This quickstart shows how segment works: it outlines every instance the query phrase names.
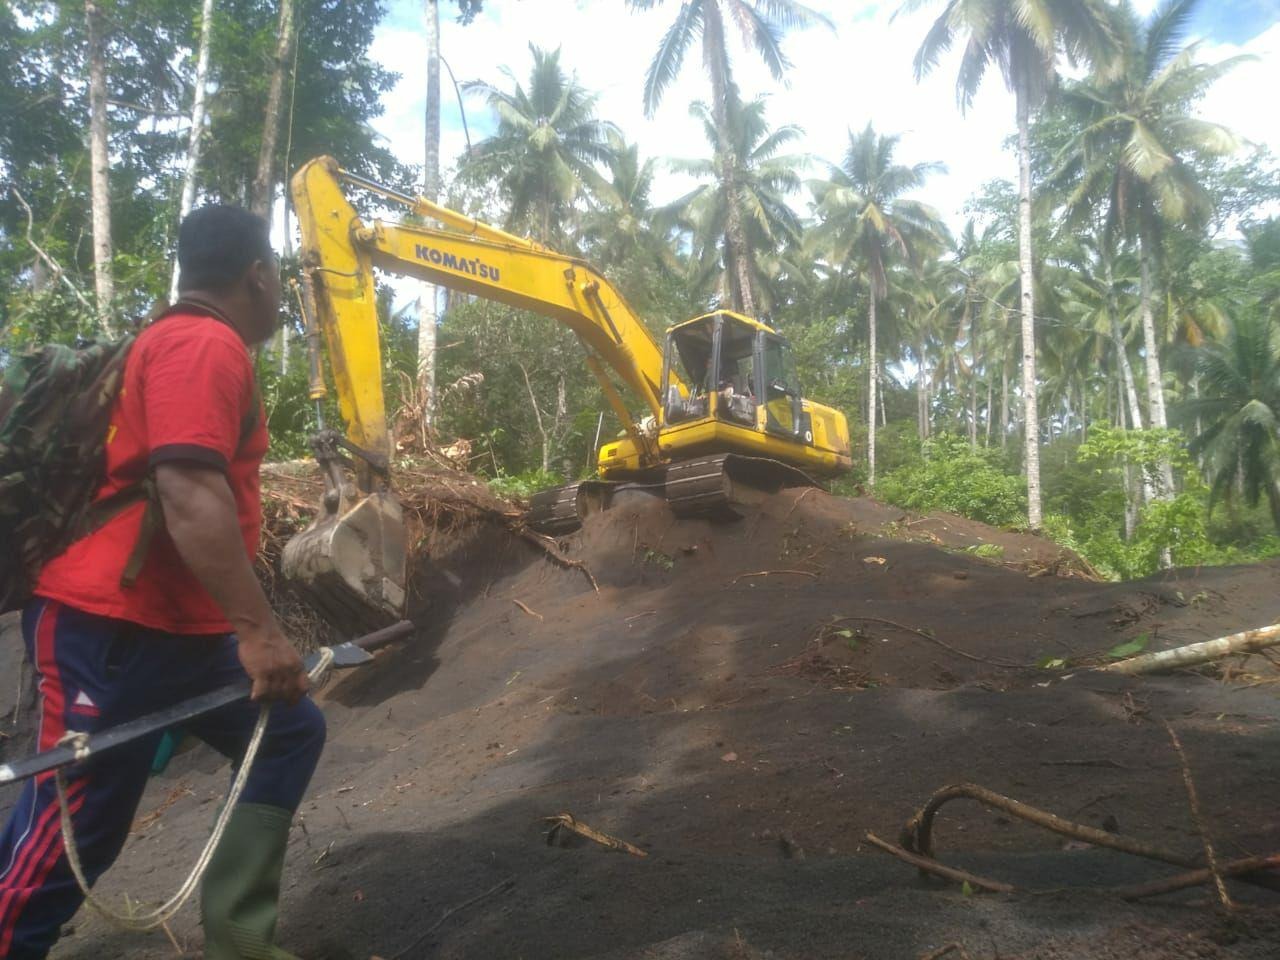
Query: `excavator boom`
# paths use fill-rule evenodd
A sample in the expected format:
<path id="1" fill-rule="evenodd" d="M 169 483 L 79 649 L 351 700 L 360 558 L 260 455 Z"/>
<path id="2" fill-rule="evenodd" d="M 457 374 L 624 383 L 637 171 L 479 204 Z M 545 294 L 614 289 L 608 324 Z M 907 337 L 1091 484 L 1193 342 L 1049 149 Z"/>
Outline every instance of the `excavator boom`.
<path id="1" fill-rule="evenodd" d="M 834 475 L 850 467 L 847 426 L 841 413 L 801 397 L 785 340 L 761 322 L 723 310 L 669 329 L 664 346 L 618 292 L 593 266 L 419 198 L 410 197 L 341 170 L 334 160 L 323 156 L 304 165 L 290 184 L 302 236 L 302 289 L 311 359 L 311 397 L 319 402 L 328 392 L 320 361 L 319 340 L 324 337 L 345 434 L 322 428 L 313 445 L 327 481 L 323 509 L 313 524 L 285 547 L 283 571 L 328 611 L 349 614 L 363 606 L 399 617 L 406 595 L 405 537 L 399 504 L 391 490 L 391 443 L 387 428 L 376 305 L 375 270 L 415 278 L 547 316 L 571 328 L 585 349 L 585 360 L 627 436 L 599 449 L 600 479 L 551 492 L 534 503 L 554 533 L 573 528 L 588 510 L 605 508 L 618 482 L 638 482 L 664 493 L 676 509 L 705 512 L 723 507 L 743 491 L 813 483 L 807 474 Z M 406 207 L 411 214 L 429 222 L 365 222 L 348 199 L 343 185 L 358 186 Z M 615 378 L 640 404 L 634 411 L 615 384 Z"/>

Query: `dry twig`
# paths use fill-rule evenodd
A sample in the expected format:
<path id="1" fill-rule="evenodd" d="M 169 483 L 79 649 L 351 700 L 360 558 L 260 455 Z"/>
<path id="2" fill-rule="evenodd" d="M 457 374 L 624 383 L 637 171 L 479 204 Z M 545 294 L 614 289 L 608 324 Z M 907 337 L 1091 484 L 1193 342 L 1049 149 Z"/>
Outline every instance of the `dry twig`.
<path id="1" fill-rule="evenodd" d="M 918 636 L 956 655 L 969 660 L 988 664 L 1003 669 L 1029 669 L 1035 664 L 1026 664 L 1000 659 L 987 658 L 961 650 L 941 640 L 929 632 L 908 626 L 883 618 L 867 616 L 837 616 L 828 621 L 832 624 L 843 622 L 871 622 L 889 626 Z"/>
<path id="2" fill-rule="evenodd" d="M 1168 893 L 1200 885 L 1220 877 L 1239 877 L 1245 874 L 1254 874 L 1260 871 L 1280 869 L 1280 853 L 1267 856 L 1243 858 L 1219 864 L 1216 873 L 1208 868 L 1201 868 L 1158 880 L 1127 886 L 1112 888 L 1109 892 L 1121 899 L 1136 900 Z"/>
<path id="3" fill-rule="evenodd" d="M 530 616 L 535 618 L 540 621 L 544 620 L 543 615 L 530 608 L 530 607 L 520 600 L 512 597 L 512 602 L 523 611 Z"/>
<path id="4" fill-rule="evenodd" d="M 914 866 L 921 870 L 956 882 L 967 883 L 973 887 L 997 893 L 1015 893 L 1015 888 L 1011 885 L 981 877 L 966 871 L 944 865 L 930 857 L 911 852 L 888 842 L 869 832 L 865 834 L 865 840 L 873 846 Z"/>
<path id="5" fill-rule="evenodd" d="M 1208 868 L 1212 875 L 1216 892 L 1224 909 L 1230 911 L 1235 908 L 1228 893 L 1220 871 L 1212 842 L 1201 811 L 1198 795 L 1185 752 L 1178 736 L 1167 720 L 1162 720 L 1179 760 L 1190 809 L 1201 838 L 1205 852 Z"/>
<path id="6" fill-rule="evenodd" d="M 818 574 L 809 571 L 793 569 L 784 569 L 780 570 L 768 570 L 742 574 L 735 577 L 730 581 L 730 586 L 735 585 L 741 580 L 750 578 L 765 577 L 773 575 L 793 575 L 806 576 L 814 579 L 818 579 Z"/>
<path id="7" fill-rule="evenodd" d="M 953 942 L 936 950 L 921 956 L 918 960 L 941 960 L 953 953 L 958 954 L 960 960 L 969 960 L 969 956 L 962 946 L 957 942 Z"/>
<path id="8" fill-rule="evenodd" d="M 553 824 L 547 835 L 548 846 L 554 842 L 560 830 L 565 829 L 613 850 L 624 852 L 637 857 L 644 858 L 648 856 L 646 852 L 630 843 L 600 832 L 578 821 L 570 814 L 564 814 L 543 818 L 545 822 Z"/>
<path id="9" fill-rule="evenodd" d="M 785 522 L 797 508 L 804 498 L 819 488 L 815 487 L 809 487 L 800 494 L 792 505 L 783 519 Z"/>
<path id="10" fill-rule="evenodd" d="M 401 960 L 425 941 L 452 916 L 498 894 L 508 891 L 515 885 L 515 877 L 508 877 L 482 893 L 460 904 L 445 911 L 440 918 L 411 944 L 393 956 L 390 960 Z"/>

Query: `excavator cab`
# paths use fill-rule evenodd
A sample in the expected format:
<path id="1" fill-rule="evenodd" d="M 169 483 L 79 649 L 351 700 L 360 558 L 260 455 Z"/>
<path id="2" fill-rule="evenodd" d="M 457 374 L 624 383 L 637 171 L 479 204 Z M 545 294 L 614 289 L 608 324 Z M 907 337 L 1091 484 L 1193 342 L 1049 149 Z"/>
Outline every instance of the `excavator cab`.
<path id="1" fill-rule="evenodd" d="M 787 341 L 764 325 L 729 312 L 721 312 L 689 321 L 669 329 L 664 357 L 662 428 L 671 431 L 708 421 L 786 438 L 803 439 L 806 419 L 796 366 Z M 750 452 L 750 441 L 743 439 L 743 453 Z"/>

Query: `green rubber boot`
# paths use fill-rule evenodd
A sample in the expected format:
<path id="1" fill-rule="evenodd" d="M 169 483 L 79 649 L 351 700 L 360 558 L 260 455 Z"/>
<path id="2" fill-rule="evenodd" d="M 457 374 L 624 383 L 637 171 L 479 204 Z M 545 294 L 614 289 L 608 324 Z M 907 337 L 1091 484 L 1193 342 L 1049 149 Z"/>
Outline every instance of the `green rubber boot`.
<path id="1" fill-rule="evenodd" d="M 277 921 L 281 879 L 292 817 L 289 810 L 262 804 L 242 803 L 237 805 L 203 879 L 201 902 L 205 960 L 298 960 L 273 945 Z"/>

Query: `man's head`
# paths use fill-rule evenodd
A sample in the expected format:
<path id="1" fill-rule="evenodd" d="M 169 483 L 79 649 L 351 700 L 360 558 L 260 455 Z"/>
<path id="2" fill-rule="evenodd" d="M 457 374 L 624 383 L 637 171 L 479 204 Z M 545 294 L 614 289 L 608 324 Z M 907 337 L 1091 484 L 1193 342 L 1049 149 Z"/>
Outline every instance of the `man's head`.
<path id="1" fill-rule="evenodd" d="M 278 327 L 281 293 L 278 265 L 270 243 L 268 225 L 263 219 L 238 206 L 214 204 L 195 209 L 180 225 L 178 241 L 179 289 L 181 296 L 204 300 L 223 310 L 236 325 L 247 342 L 253 344 L 267 340 Z"/>

